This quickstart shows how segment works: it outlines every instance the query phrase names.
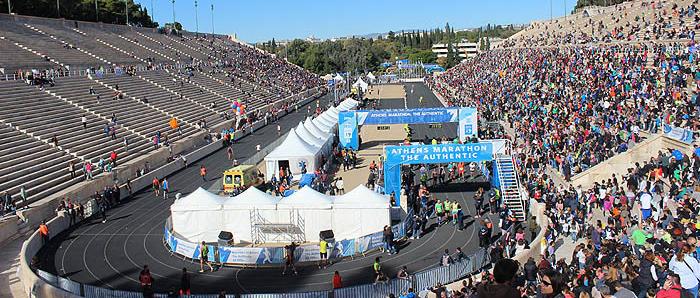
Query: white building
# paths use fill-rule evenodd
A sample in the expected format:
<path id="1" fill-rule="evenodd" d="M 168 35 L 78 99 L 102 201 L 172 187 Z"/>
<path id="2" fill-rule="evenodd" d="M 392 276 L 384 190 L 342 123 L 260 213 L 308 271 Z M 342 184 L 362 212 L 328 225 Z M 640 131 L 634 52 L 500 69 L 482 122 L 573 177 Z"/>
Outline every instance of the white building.
<path id="1" fill-rule="evenodd" d="M 479 53 L 479 44 L 471 42 L 462 42 L 452 45 L 459 54 L 459 57 L 463 58 L 474 57 Z M 446 58 L 448 53 L 448 44 L 438 43 L 440 44 L 432 44 L 432 52 L 436 53 L 438 58 Z"/>

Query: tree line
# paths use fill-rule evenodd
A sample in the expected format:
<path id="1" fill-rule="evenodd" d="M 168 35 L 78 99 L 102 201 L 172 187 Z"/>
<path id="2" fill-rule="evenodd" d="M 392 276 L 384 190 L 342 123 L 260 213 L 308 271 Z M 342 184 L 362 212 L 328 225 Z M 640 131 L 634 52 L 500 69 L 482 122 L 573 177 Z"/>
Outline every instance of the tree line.
<path id="1" fill-rule="evenodd" d="M 456 43 L 463 41 L 476 42 L 482 40 L 482 50 L 487 50 L 488 38 L 506 38 L 521 30 L 513 26 L 490 25 L 472 30 L 455 31 L 448 23 L 444 28 L 437 28 L 429 30 L 418 30 L 395 32 L 391 31 L 376 38 L 353 37 L 319 42 L 297 39 L 281 44 L 274 39 L 256 45 L 256 46 L 276 55 L 317 74 L 323 74 L 348 71 L 381 71 L 384 62 L 400 59 L 408 59 L 415 62 L 430 63 L 437 63 L 446 68 L 456 65 L 460 59 L 456 50 Z M 432 46 L 437 43 L 447 44 L 448 52 L 447 57 L 438 59 L 437 54 L 432 52 Z"/>
<path id="2" fill-rule="evenodd" d="M 95 22 L 96 21 L 113 24 L 126 24 L 127 2 L 128 4 L 128 20 L 131 25 L 151 28 L 158 27 L 158 23 L 153 21 L 146 8 L 136 3 L 132 0 L 59 0 L 0 0 L 0 11 L 7 13 L 9 1 L 11 12 L 16 14 L 50 18 L 62 18 L 74 20 Z"/>

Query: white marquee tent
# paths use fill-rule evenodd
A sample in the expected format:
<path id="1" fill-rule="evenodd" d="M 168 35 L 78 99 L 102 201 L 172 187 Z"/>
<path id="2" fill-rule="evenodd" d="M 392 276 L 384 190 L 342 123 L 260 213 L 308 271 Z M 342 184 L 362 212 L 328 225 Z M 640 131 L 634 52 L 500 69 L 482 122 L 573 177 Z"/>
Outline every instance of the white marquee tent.
<path id="1" fill-rule="evenodd" d="M 348 239 L 357 237 L 357 235 L 366 235 L 377 232 L 382 230 L 384 226 L 390 224 L 390 201 L 388 197 L 375 192 L 367 188 L 363 185 L 360 185 L 351 191 L 343 195 L 334 197 L 333 204 L 333 229 L 336 239 Z"/>
<path id="2" fill-rule="evenodd" d="M 219 232 L 224 224 L 222 209 L 224 198 L 209 192 L 200 187 L 188 195 L 177 200 L 170 206 L 172 217 L 173 229 L 180 235 L 192 241 L 196 242 L 205 241 L 210 242 L 217 241 Z"/>
<path id="3" fill-rule="evenodd" d="M 358 80 L 352 85 L 353 87 L 362 89 L 363 92 L 366 92 L 368 88 L 369 85 L 360 78 L 358 78 Z"/>
<path id="4" fill-rule="evenodd" d="M 339 82 L 344 80 L 344 77 L 339 74 L 335 74 L 337 75 L 334 78 L 334 80 Z"/>
<path id="5" fill-rule="evenodd" d="M 334 135 L 330 133 L 323 132 L 315 125 L 310 117 L 306 117 L 308 118 L 304 121 L 304 125 L 307 130 L 308 131 L 313 134 L 313 135 L 318 136 L 324 139 L 328 139 L 332 137 Z"/>
<path id="6" fill-rule="evenodd" d="M 331 197 L 320 193 L 307 186 L 306 186 L 291 195 L 280 200 L 277 206 L 280 217 L 285 216 L 285 209 L 287 213 L 293 210 L 297 210 L 304 221 L 304 232 L 306 235 L 306 241 L 315 242 L 319 241 L 319 232 L 325 230 L 329 230 L 333 228 L 333 219 L 332 201 Z"/>
<path id="7" fill-rule="evenodd" d="M 301 121 L 295 129 L 295 131 L 299 137 L 306 142 L 312 145 L 321 149 L 321 153 L 325 154 L 330 152 L 330 143 L 331 139 L 327 137 L 325 139 L 320 136 L 314 135 L 309 131 L 308 131 Z"/>
<path id="8" fill-rule="evenodd" d="M 326 133 L 332 133 L 336 130 L 334 126 L 336 124 L 320 116 L 312 120 L 315 126 L 320 130 Z"/>
<path id="9" fill-rule="evenodd" d="M 240 194 L 234 197 L 226 199 L 223 204 L 223 230 L 233 233 L 234 239 L 237 242 L 243 241 L 252 243 L 251 212 L 256 212 L 263 218 L 269 222 L 276 222 L 278 217 L 276 207 L 279 199 L 265 193 L 254 187 L 250 187 Z"/>
<path id="10" fill-rule="evenodd" d="M 303 231 L 306 235 L 306 240 L 311 242 L 318 241 L 320 231 L 333 229 L 336 239 L 352 239 L 381 231 L 384 226 L 390 224 L 389 198 L 374 192 L 361 185 L 342 196 L 330 196 L 317 192 L 307 186 L 280 200 L 252 187 L 232 198 L 219 196 L 200 188 L 187 196 L 175 201 L 171 207 L 171 212 L 174 232 L 192 242 L 217 242 L 220 230 L 233 232 L 235 242 L 252 242 L 251 213 L 257 214 L 268 223 L 289 223 L 290 218 L 296 218 L 297 213 L 304 221 Z"/>
<path id="11" fill-rule="evenodd" d="M 288 167 L 295 179 L 300 178 L 301 169 L 298 162 L 305 161 L 308 172 L 316 169 L 316 163 L 320 158 L 321 153 L 319 148 L 307 143 L 292 129 L 284 141 L 264 158 L 266 165 L 266 177 L 270 178 L 274 175 L 277 176 L 280 166 Z"/>

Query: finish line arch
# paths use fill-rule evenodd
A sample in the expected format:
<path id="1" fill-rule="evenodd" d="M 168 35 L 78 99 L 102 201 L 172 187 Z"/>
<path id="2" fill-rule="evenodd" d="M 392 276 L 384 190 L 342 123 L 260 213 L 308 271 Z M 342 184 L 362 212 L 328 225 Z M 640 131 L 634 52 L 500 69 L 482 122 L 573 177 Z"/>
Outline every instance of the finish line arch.
<path id="1" fill-rule="evenodd" d="M 358 136 L 359 126 L 364 125 L 410 124 L 446 123 L 451 122 L 458 122 L 458 135 L 460 140 L 465 141 L 467 138 L 476 137 L 478 132 L 477 128 L 478 122 L 476 109 L 472 107 L 448 107 L 446 108 L 397 109 L 377 110 L 364 110 L 340 112 L 338 117 L 339 143 L 342 148 L 349 148 L 355 150 L 359 149 L 359 140 Z"/>
<path id="2" fill-rule="evenodd" d="M 494 145 L 490 142 L 483 142 L 481 143 L 449 144 L 425 145 L 385 146 L 384 151 L 385 158 L 383 166 L 384 178 L 384 189 L 385 193 L 389 194 L 393 193 L 397 203 L 399 205 L 401 186 L 401 165 L 422 164 L 447 163 L 454 162 L 481 162 L 494 160 Z M 497 175 L 494 170 L 493 174 Z"/>

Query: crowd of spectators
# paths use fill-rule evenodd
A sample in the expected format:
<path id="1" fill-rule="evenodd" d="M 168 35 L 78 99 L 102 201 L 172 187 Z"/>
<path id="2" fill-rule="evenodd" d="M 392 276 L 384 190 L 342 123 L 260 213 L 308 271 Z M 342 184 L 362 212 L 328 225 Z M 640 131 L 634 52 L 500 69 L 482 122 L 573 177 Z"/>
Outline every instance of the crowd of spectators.
<path id="1" fill-rule="evenodd" d="M 562 172 L 566 179 L 626 150 L 643 138 L 642 131 L 661 132 L 664 125 L 696 130 L 700 129 L 700 101 L 695 92 L 696 81 L 700 78 L 694 45 L 679 44 L 648 46 L 642 44 L 634 46 L 539 48 L 490 51 L 466 62 L 435 78 L 429 78 L 426 83 L 452 105 L 477 107 L 481 116 L 490 121 L 504 119 L 515 131 L 514 139 L 523 140 L 520 159 L 523 167 L 533 169 L 548 164 Z"/>
<path id="2" fill-rule="evenodd" d="M 698 1 L 692 0 L 680 0 L 676 1 L 662 0 L 658 1 L 631 1 L 608 7 L 590 7 L 582 9 L 571 15 L 547 21 L 534 22 L 527 28 L 498 46 L 500 47 L 529 47 L 534 45 L 549 46 L 555 46 L 563 44 L 572 44 L 630 42 L 656 40 L 669 40 L 694 39 L 696 30 L 700 29 L 700 18 L 697 14 L 698 10 Z"/>

